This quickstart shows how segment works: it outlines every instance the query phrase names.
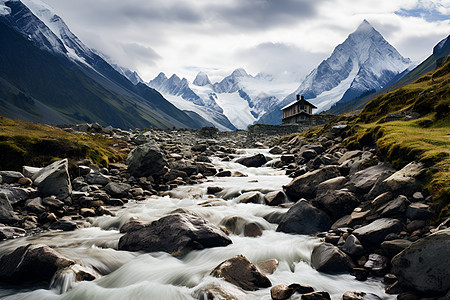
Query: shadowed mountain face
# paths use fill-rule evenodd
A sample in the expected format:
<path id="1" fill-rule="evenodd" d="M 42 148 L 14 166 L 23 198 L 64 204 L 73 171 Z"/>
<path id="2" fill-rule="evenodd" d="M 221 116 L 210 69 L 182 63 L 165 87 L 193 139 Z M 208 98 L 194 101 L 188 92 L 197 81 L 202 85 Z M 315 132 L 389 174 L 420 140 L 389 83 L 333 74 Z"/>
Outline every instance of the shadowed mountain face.
<path id="1" fill-rule="evenodd" d="M 37 122 L 54 123 L 97 122 L 103 125 L 111 125 L 125 129 L 137 127 L 143 128 L 148 127 L 166 128 L 177 127 L 198 128 L 209 123 L 196 115 L 190 116 L 178 109 L 154 90 L 143 84 L 135 85 L 119 73 L 109 64 L 83 44 L 67 27 L 59 17 L 49 12 L 41 12 L 40 19 L 35 15 L 21 1 L 10 1 L 5 3 L 10 12 L 0 16 L 0 99 L 0 113 L 5 116 Z"/>

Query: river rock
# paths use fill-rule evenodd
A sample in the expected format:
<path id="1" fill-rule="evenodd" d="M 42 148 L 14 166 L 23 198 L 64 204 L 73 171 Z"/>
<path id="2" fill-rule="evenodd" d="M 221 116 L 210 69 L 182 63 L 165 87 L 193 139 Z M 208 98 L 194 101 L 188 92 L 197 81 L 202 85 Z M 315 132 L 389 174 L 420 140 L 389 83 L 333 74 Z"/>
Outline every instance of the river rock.
<path id="1" fill-rule="evenodd" d="M 197 250 L 214 247 L 225 246 L 232 243 L 228 236 L 217 227 L 200 217 L 187 214 L 172 214 L 155 221 L 141 229 L 128 232 L 119 239 L 119 250 L 152 252 L 161 251 L 167 252 L 175 256 L 182 256 L 192 250 Z"/>
<path id="2" fill-rule="evenodd" d="M 348 151 L 343 154 L 344 155 L 340 157 L 338 161 L 339 164 L 343 164 L 346 161 L 351 159 L 362 155 L 363 151 L 359 150 L 354 150 L 352 151 Z"/>
<path id="3" fill-rule="evenodd" d="M 339 273 L 348 272 L 352 270 L 355 266 L 349 257 L 345 253 L 335 246 L 331 244 L 327 243 L 323 243 L 314 247 L 311 257 L 311 266 L 320 272 L 329 273 Z"/>
<path id="4" fill-rule="evenodd" d="M 317 203 L 317 206 L 322 207 L 334 221 L 335 221 L 344 216 L 352 213 L 352 212 L 360 203 L 353 193 L 348 191 L 341 190 L 335 191 L 332 190 L 317 196 L 314 202 Z"/>
<path id="5" fill-rule="evenodd" d="M 50 282 L 55 273 L 60 269 L 66 268 L 75 262 L 63 256 L 53 249 L 45 245 L 40 244 L 36 245 L 29 244 L 29 245 L 20 247 L 10 254 L 4 255 L 0 261 L 0 281 L 16 284 L 19 284 L 31 282 Z"/>
<path id="6" fill-rule="evenodd" d="M 276 259 L 268 259 L 270 260 L 261 261 L 257 263 L 256 264 L 257 267 L 262 273 L 267 274 L 269 275 L 274 273 L 277 268 L 279 264 L 278 260 Z"/>
<path id="7" fill-rule="evenodd" d="M 38 193 L 37 194 L 37 190 L 29 187 L 28 188 L 10 187 L 8 188 L 0 188 L 0 194 L 3 194 L 2 193 L 6 195 L 11 205 L 14 205 L 18 203 L 23 202 L 27 199 L 31 197 L 36 197 Z"/>
<path id="8" fill-rule="evenodd" d="M 274 300 L 282 300 L 289 299 L 292 295 L 294 292 L 294 290 L 287 285 L 285 284 L 278 284 L 280 285 L 273 286 L 270 291 L 271 295 L 271 298 Z"/>
<path id="9" fill-rule="evenodd" d="M 304 200 L 300 200 L 288 210 L 288 211 L 283 217 L 277 229 L 278 232 L 292 233 L 299 234 L 304 234 L 308 235 L 315 234 L 319 232 L 328 231 L 330 228 L 332 223 L 326 213 L 308 203 L 308 202 Z"/>
<path id="10" fill-rule="evenodd" d="M 405 239 L 397 239 L 389 241 L 385 241 L 381 243 L 381 249 L 383 250 L 383 254 L 384 254 L 389 257 L 393 257 L 394 256 L 411 245 L 413 243 L 412 242 Z"/>
<path id="11" fill-rule="evenodd" d="M 63 202 L 59 200 L 54 197 L 46 197 L 42 199 L 42 204 L 51 209 L 55 210 L 60 209 L 64 206 L 64 202 Z"/>
<path id="12" fill-rule="evenodd" d="M 349 184 L 349 190 L 359 193 L 367 193 L 374 185 L 377 181 L 386 179 L 396 171 L 386 163 L 381 163 L 377 165 L 367 168 L 363 170 L 359 171 L 352 175 Z"/>
<path id="13" fill-rule="evenodd" d="M 365 268 L 373 272 L 374 274 L 379 275 L 383 273 L 387 268 L 389 263 L 389 260 L 384 256 L 379 254 L 373 253 L 371 254 L 370 254 L 365 264 L 364 263 L 364 268 Z"/>
<path id="14" fill-rule="evenodd" d="M 400 221 L 396 219 L 382 218 L 376 220 L 369 224 L 361 227 L 355 230 L 353 234 L 359 238 L 361 242 L 365 243 L 374 244 L 380 244 L 388 234 L 393 233 L 397 233 L 401 231 L 403 227 Z"/>
<path id="15" fill-rule="evenodd" d="M 324 291 L 316 291 L 318 292 L 314 292 L 305 294 L 304 293 L 301 297 L 302 300 L 331 300 L 331 298 L 328 292 Z"/>
<path id="16" fill-rule="evenodd" d="M 350 234 L 346 239 L 344 243 L 338 247 L 343 251 L 349 255 L 353 257 L 359 257 L 364 254 L 364 249 L 359 240 L 352 234 Z"/>
<path id="17" fill-rule="evenodd" d="M 5 226 L 6 227 L 0 227 L 0 241 L 3 240 L 7 240 L 25 236 L 26 235 L 26 231 L 25 230 L 21 228 Z"/>
<path id="18" fill-rule="evenodd" d="M 244 228 L 244 236 L 249 237 L 257 237 L 262 235 L 263 233 L 261 228 L 257 223 L 253 222 L 249 223 L 247 223 Z"/>
<path id="19" fill-rule="evenodd" d="M 262 154 L 261 155 L 260 153 L 253 156 L 240 158 L 241 159 L 236 160 L 236 162 L 241 164 L 247 167 L 260 167 L 266 163 L 267 161 L 266 157 Z"/>
<path id="20" fill-rule="evenodd" d="M 320 183 L 329 179 L 334 178 L 340 176 L 339 169 L 335 166 L 327 166 L 320 169 L 310 172 L 308 172 L 300 176 L 295 178 L 288 184 L 284 188 L 286 194 L 294 200 L 300 199 L 301 197 L 311 198 L 315 197 L 317 191 L 317 187 Z"/>
<path id="21" fill-rule="evenodd" d="M 409 203 L 409 202 L 406 196 L 402 195 L 400 195 L 392 201 L 385 206 L 384 205 L 383 209 L 381 213 L 381 216 L 386 217 L 401 217 L 405 214 L 406 208 Z"/>
<path id="22" fill-rule="evenodd" d="M 9 183 L 7 184 L 15 183 L 21 178 L 25 177 L 24 176 L 22 173 L 15 171 L 0 171 L 0 175 L 2 178 L 4 183 Z"/>
<path id="23" fill-rule="evenodd" d="M 104 186 L 111 182 L 111 180 L 108 176 L 98 172 L 93 172 L 85 176 L 85 178 L 86 182 L 92 185 L 100 185 Z"/>
<path id="24" fill-rule="evenodd" d="M 272 148 L 269 151 L 269 153 L 277 155 L 278 154 L 282 154 L 284 150 L 282 150 L 284 149 L 278 146 L 276 146 Z"/>
<path id="25" fill-rule="evenodd" d="M 256 203 L 254 204 L 260 203 L 262 202 L 263 196 L 261 192 L 248 192 L 243 194 L 236 199 L 237 202 L 242 203 Z"/>
<path id="26" fill-rule="evenodd" d="M 128 193 L 132 186 L 126 183 L 112 182 L 111 182 L 107 184 L 104 189 L 110 196 L 122 198 L 123 197 L 127 197 Z"/>
<path id="27" fill-rule="evenodd" d="M 421 203 L 412 203 L 407 207 L 406 212 L 406 217 L 412 220 L 417 220 L 415 219 L 423 220 L 427 220 L 431 218 L 432 214 L 430 210 L 429 205 Z"/>
<path id="28" fill-rule="evenodd" d="M 39 192 L 41 196 L 45 197 L 54 195 L 61 200 L 65 200 L 71 195 L 72 189 L 70 178 L 68 170 L 68 159 L 62 159 L 64 160 L 57 161 L 43 168 L 37 173 L 32 177 L 33 184 L 38 187 Z"/>
<path id="29" fill-rule="evenodd" d="M 237 255 L 218 265 L 210 274 L 215 277 L 222 278 L 227 281 L 231 283 L 240 287 L 245 290 L 252 291 L 258 290 L 260 288 L 267 288 L 271 286 L 270 280 L 263 274 L 259 271 L 257 267 L 248 260 L 245 256 L 241 255 Z"/>
<path id="30" fill-rule="evenodd" d="M 4 193 L 0 193 L 0 223 L 9 224 L 17 222 L 19 220 L 14 211 L 11 205 L 7 195 Z"/>
<path id="31" fill-rule="evenodd" d="M 284 192 L 282 191 L 272 191 L 274 192 L 270 192 L 265 195 L 264 196 L 265 203 L 270 206 L 277 206 L 283 204 L 286 200 L 286 196 Z"/>
<path id="32" fill-rule="evenodd" d="M 77 224 L 75 222 L 67 220 L 59 220 L 51 224 L 50 228 L 54 230 L 72 231 L 76 229 L 77 228 Z"/>
<path id="33" fill-rule="evenodd" d="M 342 297 L 342 300 L 380 300 L 383 299 L 374 294 L 370 293 L 369 294 L 364 292 L 354 291 L 348 291 L 344 293 Z"/>
<path id="34" fill-rule="evenodd" d="M 129 153 L 128 158 L 127 156 L 128 170 L 131 175 L 137 178 L 142 177 L 146 177 L 156 175 L 158 176 L 164 174 L 166 170 L 167 163 L 165 158 L 155 141 L 151 141 L 137 147 Z"/>
<path id="35" fill-rule="evenodd" d="M 415 242 L 392 259 L 392 273 L 397 276 L 401 285 L 415 289 L 428 295 L 447 292 L 450 287 L 450 259 L 450 228 L 436 232 L 429 236 L 423 238 Z"/>
<path id="36" fill-rule="evenodd" d="M 344 187 L 345 182 L 347 181 L 346 177 L 342 176 L 337 176 L 339 177 L 332 178 L 323 182 L 318 185 L 317 190 L 317 195 L 319 195 L 331 190 L 338 190 Z"/>

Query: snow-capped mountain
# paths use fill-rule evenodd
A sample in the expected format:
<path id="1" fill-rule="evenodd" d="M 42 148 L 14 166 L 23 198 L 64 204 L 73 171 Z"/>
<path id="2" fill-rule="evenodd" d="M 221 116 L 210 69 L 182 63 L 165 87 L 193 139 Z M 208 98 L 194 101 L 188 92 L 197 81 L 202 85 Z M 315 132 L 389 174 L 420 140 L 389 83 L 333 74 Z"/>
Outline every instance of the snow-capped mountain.
<path id="1" fill-rule="evenodd" d="M 319 66 L 310 73 L 295 91 L 286 97 L 280 104 L 280 108 L 295 100 L 295 94 L 304 95 L 306 99 L 318 107 L 316 113 L 327 110 L 335 103 L 349 101 L 370 90 L 379 90 L 386 87 L 396 75 L 402 72 L 411 65 L 411 61 L 405 58 L 391 45 L 384 39 L 382 35 L 371 26 L 365 19 L 359 26 L 356 31 L 350 34 L 344 42 L 336 47 L 329 58 L 321 62 Z M 270 123 L 275 123 L 281 119 L 281 112 L 276 111 L 266 116 L 262 120 Z"/>
<path id="2" fill-rule="evenodd" d="M 133 71 L 129 69 L 110 62 L 110 65 L 118 72 L 125 77 L 131 82 L 135 85 L 136 85 L 139 83 L 144 83 L 144 81 L 139 75 L 136 71 Z"/>
<path id="3" fill-rule="evenodd" d="M 149 82 L 149 86 L 156 89 L 161 93 L 170 101 L 180 109 L 187 110 L 191 110 L 196 112 L 222 130 L 246 129 L 250 125 L 254 124 L 262 115 L 268 112 L 295 87 L 296 83 L 290 83 L 280 82 L 276 80 L 269 74 L 259 74 L 255 76 L 249 75 L 244 69 L 240 68 L 234 71 L 220 81 L 213 84 L 206 73 L 202 72 L 198 73 L 194 81 L 191 83 L 185 78 L 181 79 L 175 74 L 168 79 L 163 72 Z M 207 114 L 213 114 L 215 118 L 212 118 Z"/>

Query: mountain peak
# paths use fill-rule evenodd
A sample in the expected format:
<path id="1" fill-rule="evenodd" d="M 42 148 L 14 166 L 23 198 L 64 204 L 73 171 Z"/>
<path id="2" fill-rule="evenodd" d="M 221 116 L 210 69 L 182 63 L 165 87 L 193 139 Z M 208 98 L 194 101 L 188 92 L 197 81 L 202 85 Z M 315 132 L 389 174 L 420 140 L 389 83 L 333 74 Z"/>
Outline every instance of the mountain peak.
<path id="1" fill-rule="evenodd" d="M 248 75 L 248 74 L 243 68 L 239 68 L 235 70 L 234 70 L 231 75 L 235 77 L 247 77 Z"/>
<path id="2" fill-rule="evenodd" d="M 365 19 L 363 21 L 358 27 L 355 32 L 355 33 L 359 33 L 364 34 L 368 33 L 374 30 L 373 26 Z"/>
<path id="3" fill-rule="evenodd" d="M 199 86 L 203 86 L 210 85 L 211 83 L 207 74 L 201 71 L 197 74 L 197 75 L 194 81 L 193 82 L 194 85 Z"/>

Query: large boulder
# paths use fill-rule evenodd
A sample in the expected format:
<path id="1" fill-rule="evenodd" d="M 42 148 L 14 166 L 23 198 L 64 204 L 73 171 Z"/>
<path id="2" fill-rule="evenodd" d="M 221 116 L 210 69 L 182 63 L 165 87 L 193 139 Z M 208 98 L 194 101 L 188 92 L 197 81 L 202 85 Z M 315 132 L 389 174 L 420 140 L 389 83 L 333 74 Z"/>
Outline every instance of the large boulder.
<path id="1" fill-rule="evenodd" d="M 14 211 L 11 205 L 7 195 L 4 193 L 0 193 L 0 223 L 9 224 L 16 222 L 19 220 Z"/>
<path id="2" fill-rule="evenodd" d="M 210 274 L 215 277 L 222 278 L 227 281 L 235 285 L 240 287 L 245 290 L 254 291 L 260 288 L 267 288 L 271 286 L 270 280 L 262 273 L 258 269 L 255 265 L 248 260 L 245 256 L 241 255 L 237 255 L 218 265 Z"/>
<path id="3" fill-rule="evenodd" d="M 450 288 L 450 232 L 450 228 L 436 232 L 436 233 L 421 239 L 415 242 L 397 255 L 392 260 L 392 271 L 398 278 L 400 283 L 404 286 L 410 287 L 416 290 L 424 293 L 428 295 L 433 294 L 446 293 Z"/>
<path id="4" fill-rule="evenodd" d="M 315 234 L 319 232 L 328 231 L 332 224 L 330 219 L 326 213 L 308 203 L 307 201 L 301 200 L 291 207 L 288 211 L 283 217 L 277 229 L 280 232 L 300 234 Z"/>
<path id="5" fill-rule="evenodd" d="M 166 171 L 167 162 L 163 154 L 154 140 L 149 142 L 139 146 L 132 150 L 129 154 L 127 158 L 128 170 L 130 174 L 137 178 L 142 177 L 146 177 L 156 175 L 163 175 Z"/>
<path id="6" fill-rule="evenodd" d="M 308 172 L 300 176 L 295 178 L 288 184 L 284 187 L 286 194 L 294 200 L 299 199 L 303 197 L 307 198 L 311 198 L 315 197 L 317 190 L 317 186 L 321 183 L 332 178 L 337 177 L 341 175 L 337 166 L 327 166 L 320 169 L 310 172 Z"/>
<path id="7" fill-rule="evenodd" d="M 360 203 L 353 193 L 348 191 L 343 190 L 339 190 L 335 191 L 332 190 L 316 197 L 315 202 L 319 207 L 323 208 L 334 221 L 346 215 L 349 215 Z"/>
<path id="8" fill-rule="evenodd" d="M 420 187 L 420 182 L 418 179 L 421 175 L 425 173 L 427 169 L 425 167 L 423 163 L 415 162 L 411 162 L 400 170 L 396 172 L 384 180 L 383 184 L 389 188 L 389 189 L 398 193 L 403 193 L 409 196 L 416 192 Z"/>
<path id="9" fill-rule="evenodd" d="M 367 193 L 375 184 L 378 181 L 384 180 L 394 173 L 396 171 L 391 166 L 386 163 L 382 163 L 375 166 L 370 167 L 366 169 L 359 171 L 352 175 L 350 180 L 349 187 L 350 190 L 359 193 Z"/>
<path id="10" fill-rule="evenodd" d="M 342 273 L 351 271 L 355 266 L 349 256 L 335 246 L 331 244 L 327 243 L 323 243 L 314 247 L 311 257 L 311 263 L 312 267 L 321 272 L 328 273 Z"/>
<path id="11" fill-rule="evenodd" d="M 45 245 L 40 244 L 36 245 L 30 244 L 18 248 L 10 254 L 3 256 L 0 261 L 0 281 L 16 284 L 19 284 L 31 282 L 45 282 L 49 283 L 54 275 L 59 270 L 74 264 L 74 262 L 58 253 L 57 251 Z"/>
<path id="12" fill-rule="evenodd" d="M 247 167 L 260 167 L 266 163 L 267 161 L 266 157 L 262 154 L 256 154 L 256 155 L 248 157 L 243 157 L 237 160 L 235 161 Z"/>
<path id="13" fill-rule="evenodd" d="M 385 218 L 381 218 L 376 220 L 369 224 L 356 229 L 353 233 L 360 241 L 364 243 L 375 244 L 379 244 L 384 241 L 386 236 L 391 233 L 397 233 L 401 231 L 403 227 L 400 221 L 396 219 Z"/>
<path id="14" fill-rule="evenodd" d="M 57 161 L 43 168 L 32 177 L 33 184 L 38 187 L 39 192 L 41 196 L 45 197 L 53 195 L 59 199 L 64 200 L 70 196 L 72 192 L 72 188 L 69 175 L 68 168 L 68 159 L 62 159 L 64 160 Z"/>
<path id="15" fill-rule="evenodd" d="M 229 237 L 217 227 L 200 217 L 187 214 L 182 214 L 178 213 L 163 217 L 140 229 L 134 231 L 128 232 L 119 239 L 119 250 L 152 252 L 161 251 L 167 252 L 175 256 L 182 256 L 192 250 L 196 250 L 213 247 L 226 246 L 232 243 Z"/>

